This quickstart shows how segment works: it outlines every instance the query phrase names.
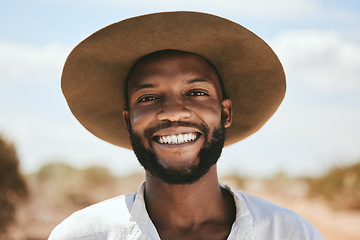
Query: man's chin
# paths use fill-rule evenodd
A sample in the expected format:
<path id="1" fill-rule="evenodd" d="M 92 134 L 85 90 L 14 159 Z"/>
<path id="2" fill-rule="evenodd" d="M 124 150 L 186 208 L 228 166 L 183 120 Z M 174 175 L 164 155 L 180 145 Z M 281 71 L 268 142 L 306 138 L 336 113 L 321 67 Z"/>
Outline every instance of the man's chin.
<path id="1" fill-rule="evenodd" d="M 195 182 L 199 180 L 204 174 L 201 170 L 202 166 L 200 166 L 199 160 L 195 163 L 188 164 L 190 163 L 182 159 L 176 159 L 171 162 L 173 163 L 166 163 L 165 165 L 165 160 L 161 160 L 156 158 L 148 159 L 146 162 L 138 160 L 144 168 L 146 170 L 153 176 L 160 179 L 160 180 L 169 184 L 190 184 Z"/>
<path id="2" fill-rule="evenodd" d="M 166 184 L 180 185 L 191 184 L 199 180 L 203 175 L 203 174 L 199 175 L 195 170 L 194 172 L 194 168 L 189 167 L 186 167 L 182 168 L 164 168 L 162 172 L 161 173 L 152 171 L 151 170 L 147 170 L 152 176 L 157 178 L 163 182 L 168 183 Z"/>
<path id="3" fill-rule="evenodd" d="M 191 172 L 192 169 L 196 169 L 200 163 L 199 154 L 199 150 L 196 155 L 195 153 L 187 154 L 188 153 L 177 155 L 171 155 L 163 156 L 155 151 L 154 150 L 154 155 L 156 155 L 156 158 L 158 163 L 164 170 L 168 171 L 177 172 L 175 171 L 184 172 Z"/>

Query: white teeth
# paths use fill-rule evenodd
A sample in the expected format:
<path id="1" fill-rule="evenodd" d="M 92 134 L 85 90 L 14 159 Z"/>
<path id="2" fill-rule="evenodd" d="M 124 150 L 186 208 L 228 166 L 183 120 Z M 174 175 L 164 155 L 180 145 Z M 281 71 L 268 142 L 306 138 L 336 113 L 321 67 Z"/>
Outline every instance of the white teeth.
<path id="1" fill-rule="evenodd" d="M 189 136 L 189 140 L 193 140 L 194 136 L 195 137 L 193 133 L 190 133 Z"/>
<path id="2" fill-rule="evenodd" d="M 196 140 L 197 138 L 197 134 L 193 133 L 188 133 L 190 134 L 185 133 L 187 134 L 182 134 L 167 136 L 162 136 L 158 137 L 158 139 L 159 143 L 164 144 L 180 144 Z"/>

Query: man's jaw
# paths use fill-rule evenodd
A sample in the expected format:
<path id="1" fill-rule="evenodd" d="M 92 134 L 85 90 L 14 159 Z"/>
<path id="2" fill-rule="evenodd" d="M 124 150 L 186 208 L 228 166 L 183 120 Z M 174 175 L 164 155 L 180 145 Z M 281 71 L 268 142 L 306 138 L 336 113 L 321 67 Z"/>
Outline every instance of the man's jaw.
<path id="1" fill-rule="evenodd" d="M 142 136 L 149 140 L 149 142 L 140 137 L 141 135 L 134 134 L 130 124 L 130 135 L 133 148 L 136 155 L 141 165 L 154 176 L 167 183 L 172 184 L 190 184 L 195 182 L 208 172 L 208 171 L 217 161 L 221 153 L 225 138 L 223 125 L 216 129 L 212 135 L 212 140 L 207 147 L 202 148 L 208 137 L 208 129 L 197 126 L 180 126 L 167 125 L 167 127 L 159 127 L 146 132 Z M 154 137 L 169 136 L 182 134 L 197 133 L 198 131 L 201 133 L 194 141 L 181 144 L 163 144 L 156 142 Z M 162 164 L 164 159 L 173 159 L 171 154 L 177 158 L 181 157 L 186 160 L 194 157 L 182 156 L 183 153 L 190 154 L 196 154 L 199 158 L 199 163 L 191 166 L 191 169 L 189 173 L 189 161 L 182 161 L 185 165 L 181 164 L 181 162 L 167 161 L 165 165 Z M 187 166 L 185 172 L 183 166 L 180 170 L 173 166 L 174 163 L 178 163 L 177 165 Z M 146 143 L 150 144 L 150 148 L 146 148 L 143 143 Z M 200 152 L 195 151 L 200 145 Z M 166 168 L 167 165 L 174 167 L 171 168 Z"/>

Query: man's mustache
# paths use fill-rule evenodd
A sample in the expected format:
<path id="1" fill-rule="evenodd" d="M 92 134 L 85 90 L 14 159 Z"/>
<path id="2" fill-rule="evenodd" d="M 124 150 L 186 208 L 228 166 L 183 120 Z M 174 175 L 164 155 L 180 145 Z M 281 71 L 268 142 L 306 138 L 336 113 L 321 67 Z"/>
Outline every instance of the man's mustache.
<path id="1" fill-rule="evenodd" d="M 198 124 L 196 123 L 179 121 L 173 122 L 167 121 L 169 122 L 164 122 L 159 124 L 154 127 L 149 128 L 144 131 L 144 136 L 148 139 L 149 139 L 158 131 L 173 127 L 175 126 L 190 127 L 196 128 L 207 138 L 209 131 L 210 131 L 208 127 L 204 124 Z"/>

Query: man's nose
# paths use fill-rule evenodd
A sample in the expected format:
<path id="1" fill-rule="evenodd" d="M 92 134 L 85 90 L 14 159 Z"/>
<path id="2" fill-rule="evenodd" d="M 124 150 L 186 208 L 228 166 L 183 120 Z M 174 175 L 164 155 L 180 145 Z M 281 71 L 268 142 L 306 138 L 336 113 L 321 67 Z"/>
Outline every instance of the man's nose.
<path id="1" fill-rule="evenodd" d="M 191 115 L 191 111 L 182 103 L 184 102 L 177 100 L 179 101 L 168 101 L 163 104 L 161 109 L 159 113 L 158 114 L 158 119 L 162 121 L 171 121 L 173 122 L 183 120 L 189 118 Z"/>

